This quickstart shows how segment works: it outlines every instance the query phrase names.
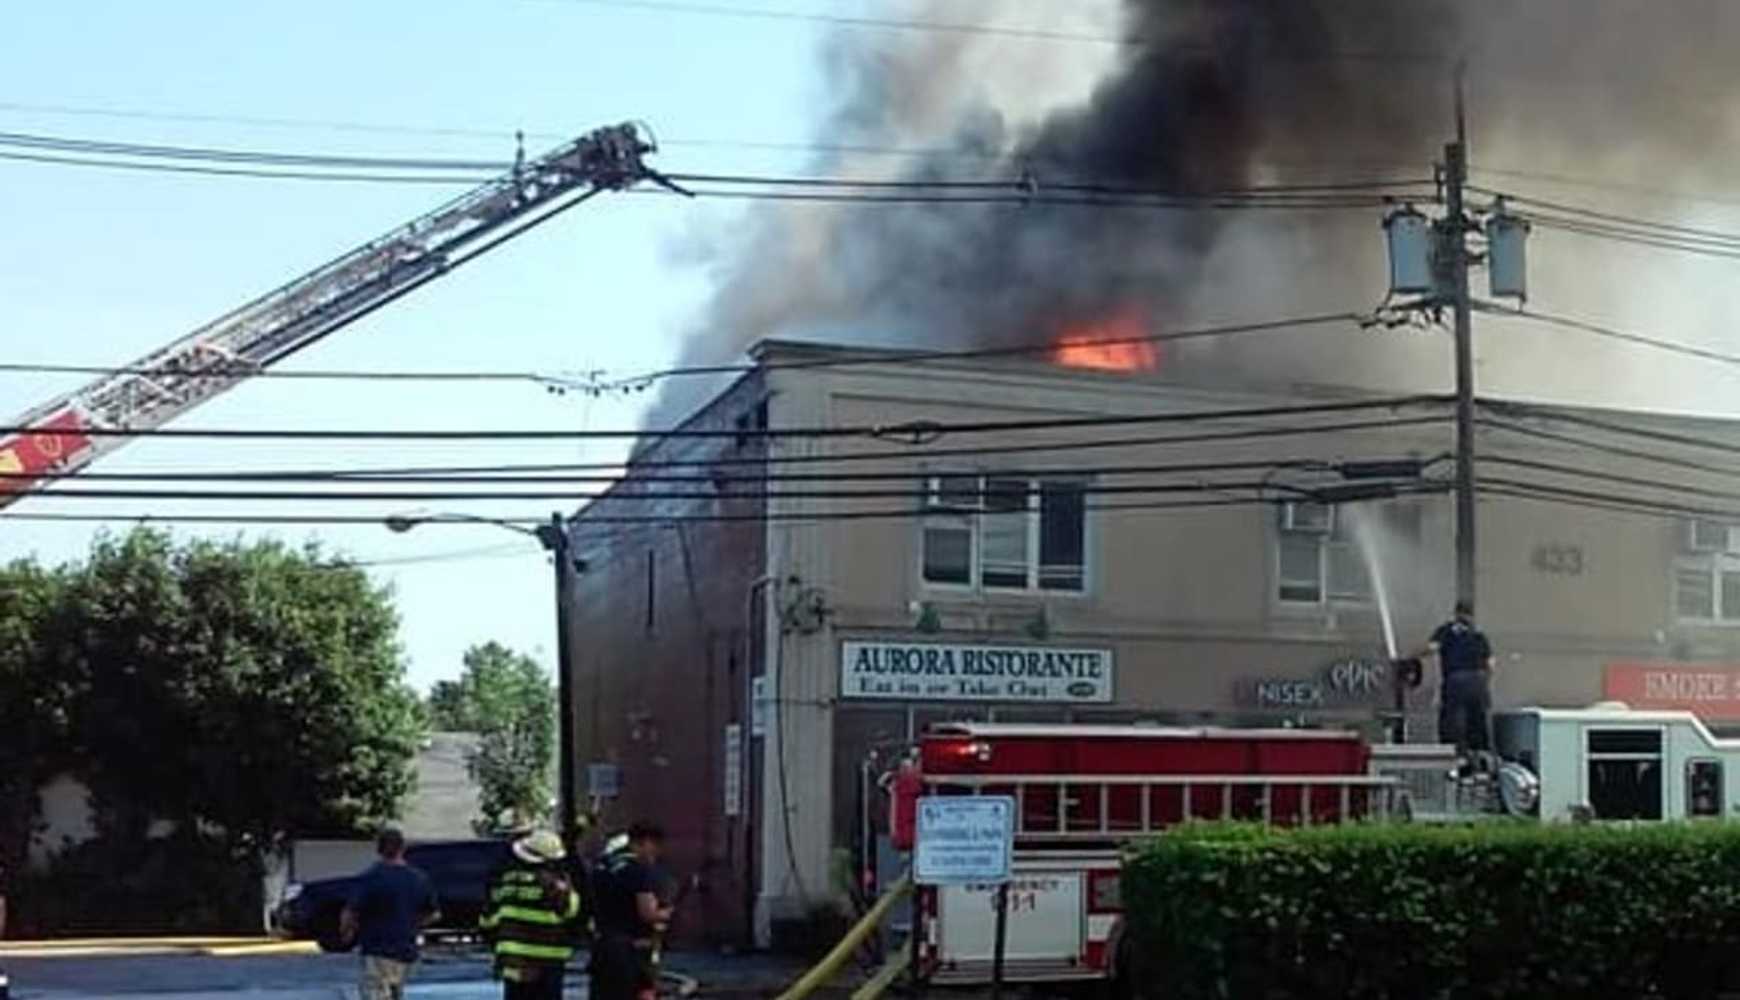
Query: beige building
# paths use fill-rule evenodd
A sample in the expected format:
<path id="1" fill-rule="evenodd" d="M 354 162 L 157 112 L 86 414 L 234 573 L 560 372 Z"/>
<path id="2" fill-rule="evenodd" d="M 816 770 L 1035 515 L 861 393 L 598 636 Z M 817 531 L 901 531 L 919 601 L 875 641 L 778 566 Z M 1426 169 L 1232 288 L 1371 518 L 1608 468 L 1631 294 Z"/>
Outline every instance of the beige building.
<path id="1" fill-rule="evenodd" d="M 768 938 L 844 889 L 841 856 L 874 841 L 881 805 L 864 787 L 871 753 L 897 750 L 928 722 L 955 718 L 1356 725 L 1372 729 L 1390 699 L 1383 608 L 1387 604 L 1397 646 L 1413 650 L 1447 614 L 1452 591 L 1449 405 L 1304 386 L 1207 387 L 1030 359 L 925 360 L 810 345 L 764 343 L 756 368 L 697 412 L 678 436 L 646 441 L 626 478 L 575 518 L 575 545 L 591 565 L 575 587 L 575 687 L 580 749 L 610 819 L 657 814 L 672 831 L 677 864 L 708 876 L 708 936 Z M 1740 581 L 1740 495 L 1722 455 L 1740 436 L 1722 422 L 1486 404 L 1480 433 L 1479 616 L 1499 651 L 1498 702 L 1580 705 L 1635 689 L 1669 697 L 1739 661 Z M 1430 738 L 1431 684 L 1411 696 L 1415 731 Z M 1740 709 L 1707 698 L 1711 719 L 1740 717 Z"/>

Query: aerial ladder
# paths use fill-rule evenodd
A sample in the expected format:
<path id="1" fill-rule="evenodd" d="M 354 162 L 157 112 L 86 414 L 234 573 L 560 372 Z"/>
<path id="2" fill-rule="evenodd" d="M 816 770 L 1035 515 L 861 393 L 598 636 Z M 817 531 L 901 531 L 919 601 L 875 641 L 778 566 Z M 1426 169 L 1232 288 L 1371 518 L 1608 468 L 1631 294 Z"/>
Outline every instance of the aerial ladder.
<path id="1" fill-rule="evenodd" d="M 54 480 L 72 475 L 131 440 L 128 432 L 155 429 L 327 336 L 601 192 L 626 189 L 645 180 L 681 191 L 642 160 L 656 148 L 640 127 L 631 123 L 598 129 L 528 162 L 521 151 L 512 169 L 424 215 L 212 321 L 155 352 L 31 410 L 14 422 L 23 432 L 0 438 L 0 509 Z"/>

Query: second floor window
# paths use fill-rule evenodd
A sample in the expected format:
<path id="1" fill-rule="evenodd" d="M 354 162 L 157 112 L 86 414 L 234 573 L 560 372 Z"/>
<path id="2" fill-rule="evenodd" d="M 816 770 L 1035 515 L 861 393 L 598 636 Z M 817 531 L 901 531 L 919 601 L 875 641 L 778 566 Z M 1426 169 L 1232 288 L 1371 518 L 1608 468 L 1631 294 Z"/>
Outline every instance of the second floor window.
<path id="1" fill-rule="evenodd" d="M 922 539 L 922 578 L 927 583 L 988 589 L 1082 593 L 1086 584 L 1085 489 L 1082 482 L 964 474 L 935 476 L 928 480 Z"/>
<path id="2" fill-rule="evenodd" d="M 1673 597 L 1676 619 L 1684 623 L 1740 625 L 1740 531 L 1719 522 L 1696 520 L 1685 523 L 1682 555 L 1675 562 L 1673 569 Z"/>
<path id="3" fill-rule="evenodd" d="M 1357 514 L 1343 508 L 1306 502 L 1287 503 L 1278 508 L 1275 563 L 1276 598 L 1285 605 L 1362 604 L 1373 600 L 1372 580 L 1351 519 L 1357 515 L 1371 518 L 1381 558 L 1386 544 L 1405 548 L 1417 544 L 1421 533 L 1421 510 L 1418 505 L 1404 501 L 1388 501 L 1379 505 L 1370 505 Z M 1401 552 L 1390 552 L 1391 560 Z"/>

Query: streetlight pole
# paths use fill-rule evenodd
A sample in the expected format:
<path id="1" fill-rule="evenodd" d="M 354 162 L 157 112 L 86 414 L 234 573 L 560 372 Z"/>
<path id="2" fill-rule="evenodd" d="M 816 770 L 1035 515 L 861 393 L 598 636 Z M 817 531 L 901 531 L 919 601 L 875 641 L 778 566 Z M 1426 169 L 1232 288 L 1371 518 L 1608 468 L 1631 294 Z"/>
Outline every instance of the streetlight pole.
<path id="1" fill-rule="evenodd" d="M 421 524 L 433 522 L 454 522 L 486 524 L 535 538 L 552 557 L 555 587 L 557 642 L 558 754 L 558 828 L 564 836 L 575 830 L 578 824 L 575 770 L 576 758 L 569 633 L 573 575 L 586 569 L 584 563 L 574 556 L 565 520 L 559 512 L 552 512 L 549 522 L 530 529 L 508 521 L 460 513 L 406 516 L 393 514 L 383 521 L 394 533 L 404 533 Z"/>

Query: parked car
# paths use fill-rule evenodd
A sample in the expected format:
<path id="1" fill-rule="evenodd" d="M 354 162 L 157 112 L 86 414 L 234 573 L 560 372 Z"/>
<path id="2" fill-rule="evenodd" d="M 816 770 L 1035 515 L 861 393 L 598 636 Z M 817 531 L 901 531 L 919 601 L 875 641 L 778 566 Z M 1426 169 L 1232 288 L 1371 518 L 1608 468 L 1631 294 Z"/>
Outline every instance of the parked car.
<path id="1" fill-rule="evenodd" d="M 433 883 L 441 912 L 440 918 L 427 932 L 431 937 L 460 936 L 475 933 L 492 875 L 511 861 L 511 844 L 503 839 L 414 843 L 406 849 L 406 862 L 425 873 Z M 325 951 L 342 951 L 348 947 L 339 937 L 340 914 L 361 876 L 361 871 L 349 876 L 289 884 L 271 914 L 271 931 L 279 937 L 313 940 Z"/>

